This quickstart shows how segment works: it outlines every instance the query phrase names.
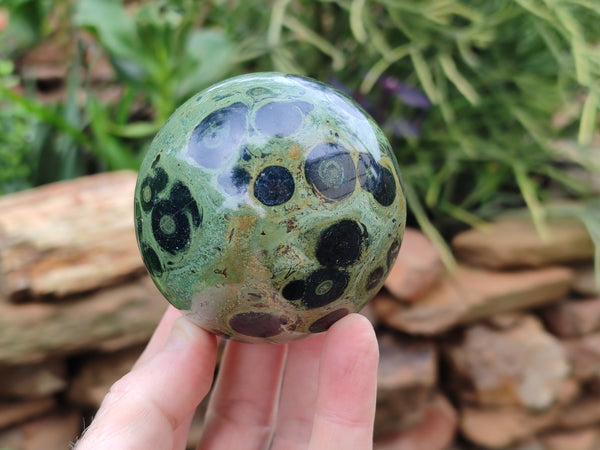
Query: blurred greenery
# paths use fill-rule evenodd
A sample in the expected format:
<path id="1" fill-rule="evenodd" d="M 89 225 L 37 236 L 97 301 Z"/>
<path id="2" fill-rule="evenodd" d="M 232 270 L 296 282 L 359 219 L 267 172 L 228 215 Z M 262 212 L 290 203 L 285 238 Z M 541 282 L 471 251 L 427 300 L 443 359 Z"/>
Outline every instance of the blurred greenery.
<path id="1" fill-rule="evenodd" d="M 600 231 L 591 219 L 598 193 L 577 168 L 597 174 L 600 170 L 597 144 L 600 102 L 600 0 L 273 0 L 268 3 L 237 0 L 155 0 L 122 2 L 118 0 L 14 0 L 4 5 L 9 25 L 0 35 L 2 74 L 0 80 L 0 145 L 0 193 L 100 170 L 136 168 L 151 138 L 174 109 L 193 93 L 225 77 L 249 71 L 274 70 L 309 75 L 346 91 L 364 106 L 384 128 L 396 152 L 406 185 L 412 222 L 418 224 L 443 250 L 448 237 L 465 226 L 479 226 L 506 209 L 527 206 L 542 236 L 549 211 L 545 204 L 557 198 L 573 200 L 579 207 L 572 213 L 581 216 L 599 243 Z M 63 102 L 42 102 L 24 77 L 18 62 L 33 46 L 60 33 L 73 36 Z M 99 57 L 89 57 L 91 45 L 85 33 L 91 34 L 110 62 L 122 91 L 118 102 L 108 102 L 94 90 L 90 76 Z M 82 89 L 86 94 L 83 102 L 76 94 Z"/>

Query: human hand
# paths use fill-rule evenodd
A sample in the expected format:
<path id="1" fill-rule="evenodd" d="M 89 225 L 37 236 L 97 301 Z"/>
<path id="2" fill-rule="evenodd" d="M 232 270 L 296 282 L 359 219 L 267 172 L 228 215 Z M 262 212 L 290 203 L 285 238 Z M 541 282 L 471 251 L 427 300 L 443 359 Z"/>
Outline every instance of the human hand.
<path id="1" fill-rule="evenodd" d="M 285 345 L 249 344 L 233 341 L 227 342 L 206 415 L 204 433 L 198 449 L 266 449 L 281 450 L 304 449 L 322 450 L 326 449 L 363 450 L 371 448 L 375 409 L 378 348 L 373 328 L 367 319 L 357 314 L 350 314 L 334 324 L 327 332 Z M 148 345 L 131 371 L 112 386 L 92 423 L 76 446 L 76 450 L 123 449 L 184 449 L 194 411 L 211 388 L 216 361 L 218 338 L 188 321 L 174 307 L 169 307 Z"/>

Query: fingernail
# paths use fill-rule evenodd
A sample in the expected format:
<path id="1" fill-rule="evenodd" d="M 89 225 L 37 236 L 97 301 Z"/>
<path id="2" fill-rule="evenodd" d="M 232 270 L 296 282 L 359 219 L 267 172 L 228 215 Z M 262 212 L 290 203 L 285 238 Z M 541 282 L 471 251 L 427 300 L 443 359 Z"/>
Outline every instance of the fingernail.
<path id="1" fill-rule="evenodd" d="M 178 349 L 189 345 L 194 340 L 198 333 L 197 327 L 184 317 L 179 317 L 174 323 L 170 334 L 165 345 L 165 349 Z"/>

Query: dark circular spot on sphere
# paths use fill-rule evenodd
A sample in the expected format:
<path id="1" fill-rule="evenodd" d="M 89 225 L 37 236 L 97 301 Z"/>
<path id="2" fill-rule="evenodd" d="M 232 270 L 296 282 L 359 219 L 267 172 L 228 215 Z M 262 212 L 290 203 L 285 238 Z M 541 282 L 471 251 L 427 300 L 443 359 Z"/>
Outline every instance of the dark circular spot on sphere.
<path id="1" fill-rule="evenodd" d="M 196 228 L 200 225 L 202 218 L 197 204 L 192 196 L 188 187 L 181 182 L 177 182 L 173 187 L 170 194 L 170 201 L 173 206 L 179 213 L 188 213 L 192 219 L 192 223 Z"/>
<path id="2" fill-rule="evenodd" d="M 345 267 L 351 265 L 359 259 L 363 250 L 367 236 L 365 230 L 355 221 L 346 219 L 329 226 L 321 235 L 318 242 L 316 250 L 316 257 L 321 264 L 328 267 L 337 266 Z"/>
<path id="3" fill-rule="evenodd" d="M 140 197 L 143 210 L 147 212 L 150 210 L 156 201 L 157 195 L 160 192 L 164 190 L 168 182 L 168 176 L 165 170 L 161 168 L 156 168 L 153 175 L 150 175 L 145 178 L 140 186 Z"/>
<path id="4" fill-rule="evenodd" d="M 254 196 L 262 203 L 268 206 L 275 206 L 286 202 L 292 197 L 295 188 L 293 178 L 290 172 L 285 167 L 279 166 L 268 166 L 259 173 L 254 183 Z"/>
<path id="5" fill-rule="evenodd" d="M 305 290 L 305 280 L 293 280 L 284 286 L 282 290 L 282 294 L 285 299 L 292 301 L 301 299 L 303 297 Z"/>
<path id="6" fill-rule="evenodd" d="M 312 333 L 318 333 L 326 331 L 336 322 L 349 313 L 348 309 L 342 308 L 331 312 L 317 320 L 312 324 L 310 325 L 309 330 Z"/>
<path id="7" fill-rule="evenodd" d="M 394 241 L 388 250 L 387 255 L 387 263 L 388 269 L 389 271 L 394 264 L 397 258 L 400 248 L 400 244 L 398 240 L 394 240 Z"/>
<path id="8" fill-rule="evenodd" d="M 169 201 L 161 201 L 155 207 L 152 212 L 152 228 L 154 237 L 157 243 L 166 251 L 172 254 L 174 254 L 188 246 L 191 231 L 189 221 L 185 215 L 177 212 Z"/>
<path id="9" fill-rule="evenodd" d="M 366 289 L 368 291 L 373 289 L 379 285 L 379 284 L 382 280 L 385 273 L 384 269 L 382 267 L 378 267 L 370 274 L 367 280 Z"/>
<path id="10" fill-rule="evenodd" d="M 146 267 L 149 273 L 153 276 L 160 276 L 163 271 L 162 265 L 159 257 L 155 251 L 150 247 L 146 245 L 141 245 L 141 252 L 143 256 L 143 260 Z"/>
<path id="11" fill-rule="evenodd" d="M 319 269 L 309 276 L 306 282 L 306 287 L 303 299 L 303 304 L 310 309 L 321 307 L 326 305 L 338 299 L 344 292 L 348 284 L 349 278 L 347 272 L 329 268 Z"/>
<path id="12" fill-rule="evenodd" d="M 152 210 L 151 223 L 154 237 L 157 243 L 166 251 L 173 254 L 183 250 L 189 246 L 191 233 L 191 226 L 197 227 L 201 225 L 202 217 L 200 211 L 189 190 L 183 183 L 179 182 L 172 187 L 169 199 L 158 202 Z"/>
<path id="13" fill-rule="evenodd" d="M 343 147 L 337 144 L 331 143 L 325 143 L 315 146 L 307 156 L 305 168 L 305 175 L 308 182 L 316 192 L 328 199 L 334 201 L 339 201 L 349 196 L 354 192 L 356 183 L 356 169 L 350 153 Z"/>
<path id="14" fill-rule="evenodd" d="M 359 157 L 357 166 L 359 182 L 362 188 L 373 195 L 376 200 L 383 206 L 389 206 L 393 203 L 396 196 L 396 183 L 392 172 L 388 169 L 380 165 L 370 154 L 362 153 Z"/>
<path id="15" fill-rule="evenodd" d="M 250 175 L 246 169 L 238 167 L 235 167 L 228 171 L 225 171 L 219 175 L 218 180 L 219 183 L 228 194 L 235 195 L 243 194 L 247 192 L 250 181 Z"/>
<path id="16" fill-rule="evenodd" d="M 303 116 L 303 112 L 297 103 L 307 103 L 305 102 L 272 102 L 264 105 L 256 112 L 255 123 L 258 130 L 263 134 L 268 136 L 283 137 L 288 136 L 295 132 L 302 124 Z"/>
<path id="17" fill-rule="evenodd" d="M 237 314 L 230 318 L 229 323 L 232 329 L 241 334 L 248 336 L 265 338 L 275 336 L 279 334 L 283 331 L 281 327 L 281 322 L 280 318 L 268 313 L 258 312 L 246 312 Z"/>
<path id="18" fill-rule="evenodd" d="M 381 173 L 381 183 L 379 183 L 378 188 L 373 193 L 374 198 L 383 206 L 390 206 L 394 201 L 396 197 L 396 185 L 394 177 L 392 173 L 386 168 L 382 166 Z"/>
<path id="19" fill-rule="evenodd" d="M 238 102 L 213 112 L 203 119 L 192 131 L 188 144 L 188 155 L 201 166 L 214 169 L 220 167 L 238 148 L 246 130 L 248 109 L 245 104 Z"/>
<path id="20" fill-rule="evenodd" d="M 362 188 L 371 194 L 376 191 L 381 183 L 381 167 L 371 154 L 367 153 L 361 153 L 358 160 L 357 169 L 359 181 Z"/>

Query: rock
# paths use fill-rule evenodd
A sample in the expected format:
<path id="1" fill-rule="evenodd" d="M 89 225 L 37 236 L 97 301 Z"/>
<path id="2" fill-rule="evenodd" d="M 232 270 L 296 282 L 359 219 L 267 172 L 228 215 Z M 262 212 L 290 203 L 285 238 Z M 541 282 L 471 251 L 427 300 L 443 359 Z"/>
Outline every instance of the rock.
<path id="1" fill-rule="evenodd" d="M 543 309 L 540 313 L 546 325 L 551 332 L 562 337 L 579 337 L 600 330 L 600 297 L 581 300 L 567 299 Z"/>
<path id="2" fill-rule="evenodd" d="M 103 290 L 68 301 L 47 304 L 37 303 L 17 305 L 0 302 L 0 364 L 14 364 L 39 362 L 47 358 L 67 355 L 86 350 L 112 350 L 146 342 L 158 323 L 166 307 L 166 302 L 147 276 L 132 283 Z"/>
<path id="3" fill-rule="evenodd" d="M 541 434 L 540 439 L 544 446 L 544 450 L 598 450 L 600 447 L 600 430 L 597 426 L 572 430 L 554 430 Z"/>
<path id="4" fill-rule="evenodd" d="M 522 406 L 531 410 L 543 410 L 551 406 L 556 400 L 569 373 L 569 365 L 564 351 L 557 339 L 545 331 L 539 320 L 532 316 L 524 317 L 515 327 L 500 330 L 481 324 L 472 325 L 465 330 L 463 339 L 459 342 L 446 345 L 444 353 L 449 364 L 450 376 L 453 392 L 465 402 L 482 406 Z"/>
<path id="5" fill-rule="evenodd" d="M 563 218 L 559 219 L 548 219 L 547 226 L 549 237 L 542 240 L 530 218 L 503 218 L 482 229 L 473 229 L 460 233 L 453 239 L 452 244 L 456 257 L 461 261 L 472 265 L 496 269 L 531 267 L 539 267 L 557 264 L 593 260 L 594 248 L 590 236 L 585 227 L 579 220 Z"/>
<path id="6" fill-rule="evenodd" d="M 383 334 L 378 337 L 380 353 L 380 360 L 378 374 L 377 408 L 375 420 L 374 433 L 376 437 L 385 435 L 411 427 L 421 420 L 428 396 L 437 382 L 437 352 L 433 342 L 389 334 Z"/>
<path id="7" fill-rule="evenodd" d="M 35 399 L 20 401 L 16 401 L 0 402 L 0 429 L 2 429 L 12 425 L 41 415 L 51 410 L 56 407 L 56 402 L 54 398 L 50 397 Z"/>
<path id="8" fill-rule="evenodd" d="M 592 263 L 587 265 L 582 265 L 575 268 L 574 274 L 573 291 L 582 296 L 591 297 L 598 297 L 600 294 L 600 286 L 596 283 L 594 267 Z"/>
<path id="9" fill-rule="evenodd" d="M 62 450 L 71 448 L 81 430 L 82 420 L 81 415 L 76 412 L 67 412 L 63 413 L 57 413 L 34 420 L 4 431 L 0 432 L 0 448 L 14 450 L 36 450 L 40 449 L 49 450 Z"/>
<path id="10" fill-rule="evenodd" d="M 61 391 L 65 389 L 67 385 L 67 370 L 65 362 L 61 360 L 51 360 L 29 365 L 4 366 L 0 367 L 0 396 L 7 397 L 16 397 L 27 398 L 44 397 Z"/>
<path id="11" fill-rule="evenodd" d="M 416 229 L 406 228 L 399 255 L 388 277 L 385 282 L 385 286 L 389 293 L 396 298 L 403 301 L 414 302 L 424 295 L 441 276 L 444 270 L 439 251 L 423 233 Z"/>
<path id="12" fill-rule="evenodd" d="M 101 353 L 85 357 L 78 363 L 78 368 L 72 378 L 68 393 L 68 397 L 71 402 L 79 406 L 86 408 L 97 409 L 112 385 L 129 371 L 137 360 L 143 350 L 143 347 L 137 346 L 112 353 Z"/>
<path id="13" fill-rule="evenodd" d="M 600 333 L 589 335 L 576 339 L 571 339 L 563 341 L 563 345 L 565 349 L 569 362 L 572 368 L 573 376 L 580 381 L 600 380 Z"/>
<path id="14" fill-rule="evenodd" d="M 491 327 L 495 329 L 502 330 L 513 328 L 519 326 L 522 322 L 528 318 L 527 314 L 523 312 L 509 312 L 507 313 L 502 313 L 486 318 L 485 323 Z"/>
<path id="15" fill-rule="evenodd" d="M 463 267 L 459 267 L 456 277 L 460 285 L 464 297 L 468 303 L 468 309 L 461 319 L 462 324 L 476 320 L 493 316 L 500 313 L 526 310 L 556 301 L 565 297 L 569 290 L 573 275 L 570 269 L 563 267 L 548 267 L 540 269 L 511 272 L 499 272 Z"/>
<path id="16" fill-rule="evenodd" d="M 503 313 L 522 310 L 561 300 L 568 292 L 573 276 L 570 269 L 561 267 L 553 267 L 515 272 L 502 272 L 477 269 L 465 266 L 459 266 L 455 273 L 446 275 L 416 303 L 407 305 L 395 300 L 392 296 L 383 292 L 376 296 L 373 303 L 376 314 L 384 324 L 410 334 L 431 335 L 439 334 L 461 323 L 466 323 Z"/>
<path id="17" fill-rule="evenodd" d="M 571 376 L 566 380 L 564 381 L 558 394 L 557 399 L 557 404 L 565 406 L 573 402 L 581 395 L 582 391 L 582 385 L 576 380 Z"/>
<path id="18" fill-rule="evenodd" d="M 0 270 L 1 290 L 6 297 L 15 300 L 33 299 L 41 297 L 60 297 L 107 286 L 144 272 L 144 267 L 136 242 L 133 219 L 133 193 L 137 174 L 127 171 L 106 173 L 47 185 L 37 188 L 0 197 Z"/>
<path id="19" fill-rule="evenodd" d="M 374 446 L 374 450 L 443 450 L 448 448 L 451 444 L 455 437 L 457 429 L 458 421 L 457 413 L 448 400 L 442 394 L 436 394 L 427 404 L 422 419 L 414 426 L 408 429 L 375 441 Z"/>
<path id="20" fill-rule="evenodd" d="M 591 426 L 600 427 L 600 395 L 584 392 L 579 398 L 562 408 L 555 422 L 555 426 L 561 428 L 577 428 Z"/>
<path id="21" fill-rule="evenodd" d="M 467 406 L 460 410 L 459 418 L 461 432 L 466 439 L 479 446 L 486 448 L 505 448 L 520 441 L 530 438 L 535 434 L 552 426 L 558 416 L 559 411 L 557 406 L 538 414 L 519 407 L 509 406 L 493 408 L 479 408 Z"/>
<path id="22" fill-rule="evenodd" d="M 440 334 L 457 325 L 466 312 L 467 304 L 461 300 L 461 296 L 456 287 L 449 278 L 444 277 L 436 286 L 416 303 L 412 305 L 403 304 L 387 293 L 382 291 L 376 295 L 372 302 L 376 316 L 385 325 L 410 334 L 430 336 Z"/>

